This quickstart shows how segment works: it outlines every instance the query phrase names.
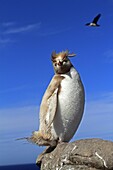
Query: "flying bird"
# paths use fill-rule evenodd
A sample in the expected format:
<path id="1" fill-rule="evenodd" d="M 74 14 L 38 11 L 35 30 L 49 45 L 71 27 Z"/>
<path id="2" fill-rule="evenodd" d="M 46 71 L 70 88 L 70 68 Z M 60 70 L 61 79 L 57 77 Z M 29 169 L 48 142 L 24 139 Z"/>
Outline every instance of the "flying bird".
<path id="1" fill-rule="evenodd" d="M 102 14 L 98 14 L 93 20 L 92 22 L 86 24 L 86 26 L 93 26 L 94 27 L 99 26 L 101 25 L 97 24 L 98 21 L 101 15 Z"/>

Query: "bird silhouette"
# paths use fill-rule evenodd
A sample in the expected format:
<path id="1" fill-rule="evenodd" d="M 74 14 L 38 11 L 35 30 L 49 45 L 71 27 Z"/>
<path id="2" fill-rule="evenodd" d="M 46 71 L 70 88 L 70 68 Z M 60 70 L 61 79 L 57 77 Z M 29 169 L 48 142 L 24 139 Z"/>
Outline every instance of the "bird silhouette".
<path id="1" fill-rule="evenodd" d="M 84 24 L 87 26 L 91 26 L 96 27 L 101 25 L 97 24 L 98 21 L 101 15 L 102 14 L 98 14 L 93 20 L 92 22 Z"/>

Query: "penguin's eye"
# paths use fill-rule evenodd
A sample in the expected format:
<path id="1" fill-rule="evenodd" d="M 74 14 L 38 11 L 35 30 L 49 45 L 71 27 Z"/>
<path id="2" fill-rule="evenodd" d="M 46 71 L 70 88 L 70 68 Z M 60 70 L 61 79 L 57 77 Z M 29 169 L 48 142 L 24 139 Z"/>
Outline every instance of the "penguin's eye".
<path id="1" fill-rule="evenodd" d="M 63 59 L 63 63 L 66 63 L 68 61 L 65 57 L 65 59 Z"/>
<path id="2" fill-rule="evenodd" d="M 57 66 L 57 63 L 55 61 L 54 66 Z"/>

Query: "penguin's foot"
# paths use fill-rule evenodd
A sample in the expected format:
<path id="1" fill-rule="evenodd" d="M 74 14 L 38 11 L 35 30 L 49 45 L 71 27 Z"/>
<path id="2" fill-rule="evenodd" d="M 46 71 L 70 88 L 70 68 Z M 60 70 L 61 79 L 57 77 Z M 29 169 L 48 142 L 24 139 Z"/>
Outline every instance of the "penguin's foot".
<path id="1" fill-rule="evenodd" d="M 57 146 L 47 146 L 47 148 L 38 156 L 36 160 L 36 164 L 37 166 L 41 166 L 42 159 L 43 159 L 45 154 L 52 152 L 56 147 Z"/>

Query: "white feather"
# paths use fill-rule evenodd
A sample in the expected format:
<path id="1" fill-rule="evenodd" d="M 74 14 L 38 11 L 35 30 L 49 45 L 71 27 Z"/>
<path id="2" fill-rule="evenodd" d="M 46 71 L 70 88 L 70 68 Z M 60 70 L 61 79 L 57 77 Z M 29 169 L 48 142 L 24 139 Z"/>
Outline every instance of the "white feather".
<path id="1" fill-rule="evenodd" d="M 52 125 L 52 129 L 51 131 L 54 137 L 55 138 L 59 137 L 59 140 L 68 142 L 73 136 L 75 133 L 79 125 L 83 114 L 84 106 L 84 89 L 80 78 L 78 73 L 75 69 L 73 66 L 67 74 L 63 74 L 64 78 L 61 83 L 61 90 L 58 97 L 58 103 L 57 110 L 54 121 Z"/>

